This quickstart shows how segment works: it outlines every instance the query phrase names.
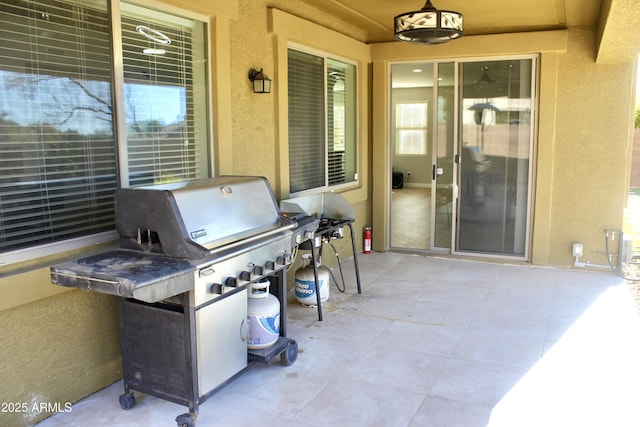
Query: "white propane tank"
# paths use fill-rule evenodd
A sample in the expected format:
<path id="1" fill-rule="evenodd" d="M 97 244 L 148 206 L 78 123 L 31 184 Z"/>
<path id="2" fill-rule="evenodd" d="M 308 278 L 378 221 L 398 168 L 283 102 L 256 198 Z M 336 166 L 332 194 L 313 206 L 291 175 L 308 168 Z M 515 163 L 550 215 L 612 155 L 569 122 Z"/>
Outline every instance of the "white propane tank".
<path id="1" fill-rule="evenodd" d="M 311 255 L 306 253 L 303 257 L 303 266 L 296 271 L 295 276 L 295 294 L 297 301 L 304 305 L 312 307 L 317 306 L 317 302 L 315 282 L 314 271 L 311 261 Z M 318 276 L 320 299 L 321 302 L 328 300 L 330 291 L 329 274 L 326 270 L 320 269 L 318 264 Z"/>
<path id="2" fill-rule="evenodd" d="M 248 349 L 260 349 L 268 347 L 272 345 L 278 340 L 280 329 L 280 303 L 276 297 L 269 293 L 270 281 L 267 279 L 261 282 L 253 283 L 248 284 L 248 301 L 247 316 L 249 327 L 249 332 Z"/>

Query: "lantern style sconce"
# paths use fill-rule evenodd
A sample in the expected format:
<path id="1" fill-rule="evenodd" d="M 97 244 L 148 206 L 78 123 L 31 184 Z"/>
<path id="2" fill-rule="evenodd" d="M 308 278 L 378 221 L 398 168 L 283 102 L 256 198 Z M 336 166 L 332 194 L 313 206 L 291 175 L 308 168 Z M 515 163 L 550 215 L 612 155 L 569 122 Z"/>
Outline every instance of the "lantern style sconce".
<path id="1" fill-rule="evenodd" d="M 248 76 L 253 85 L 254 93 L 270 93 L 271 87 L 271 80 L 263 72 L 262 67 L 259 71 L 253 68 L 249 70 Z"/>

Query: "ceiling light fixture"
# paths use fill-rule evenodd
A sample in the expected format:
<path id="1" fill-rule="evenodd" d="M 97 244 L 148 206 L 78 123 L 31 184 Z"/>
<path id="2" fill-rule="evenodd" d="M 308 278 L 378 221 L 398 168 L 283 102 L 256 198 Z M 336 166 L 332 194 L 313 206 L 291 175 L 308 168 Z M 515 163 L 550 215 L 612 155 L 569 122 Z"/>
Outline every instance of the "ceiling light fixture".
<path id="1" fill-rule="evenodd" d="M 395 38 L 399 40 L 423 44 L 437 44 L 446 42 L 463 36 L 463 15 L 459 12 L 444 10 L 438 10 L 432 5 L 431 0 L 428 0 L 421 10 L 409 12 L 399 15 L 394 18 L 395 26 Z"/>

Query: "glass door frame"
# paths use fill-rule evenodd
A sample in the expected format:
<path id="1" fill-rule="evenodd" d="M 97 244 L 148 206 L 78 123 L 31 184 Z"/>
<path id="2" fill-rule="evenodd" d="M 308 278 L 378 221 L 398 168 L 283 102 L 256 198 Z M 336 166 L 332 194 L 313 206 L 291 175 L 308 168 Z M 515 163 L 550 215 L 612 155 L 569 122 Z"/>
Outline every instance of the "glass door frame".
<path id="1" fill-rule="evenodd" d="M 388 64 L 389 86 L 389 112 L 388 116 L 389 130 L 389 159 L 391 173 L 395 173 L 394 164 L 397 154 L 397 139 L 398 129 L 396 121 L 397 107 L 401 102 L 395 99 L 393 83 L 393 72 L 394 66 L 409 66 L 421 69 L 429 69 L 426 73 L 432 77 L 431 95 L 422 98 L 418 96 L 408 96 L 399 95 L 399 99 L 409 104 L 416 103 L 424 103 L 428 106 L 427 111 L 428 123 L 426 131 L 426 156 L 416 156 L 410 161 L 412 165 L 408 170 L 423 169 L 420 174 L 424 177 L 432 176 L 432 166 L 436 164 L 437 154 L 438 115 L 439 111 L 437 89 L 438 66 L 440 62 L 426 59 L 424 60 L 402 61 L 395 61 Z M 449 253 L 450 248 L 435 248 L 435 211 L 436 179 L 425 178 L 429 186 L 429 209 L 420 213 L 425 216 L 424 220 L 428 222 L 426 229 L 428 234 L 422 244 L 413 247 L 394 245 L 393 230 L 394 215 L 393 186 L 389 187 L 389 205 L 388 209 L 389 245 L 390 249 L 398 251 L 404 251 L 416 253 L 430 252 Z M 415 90 L 419 91 L 430 86 L 414 86 Z M 417 164 L 416 159 L 422 157 L 421 163 Z M 457 133 L 457 126 L 453 125 L 454 133 Z M 454 61 L 445 61 L 450 64 Z M 455 222 L 452 217 L 451 224 Z M 403 178 L 406 171 L 403 170 Z M 402 90 L 406 88 L 398 88 Z M 417 183 L 421 185 L 425 183 Z"/>
<path id="2" fill-rule="evenodd" d="M 454 63 L 454 79 L 453 150 L 451 154 L 453 163 L 453 172 L 451 218 L 451 238 L 450 247 L 436 247 L 436 205 L 433 201 L 430 208 L 428 249 L 392 246 L 392 238 L 393 228 L 391 224 L 393 203 L 391 196 L 392 189 L 389 185 L 388 228 L 389 249 L 409 252 L 446 254 L 469 257 L 505 259 L 517 261 L 530 261 L 532 232 L 531 226 L 534 208 L 536 159 L 538 135 L 539 81 L 540 55 L 536 54 L 489 57 L 469 57 L 454 59 L 431 59 L 388 62 L 388 73 L 389 109 L 393 107 L 391 99 L 393 90 L 391 72 L 394 64 L 424 64 L 434 68 L 434 76 L 433 96 L 428 100 L 431 107 L 429 112 L 434 125 L 428 130 L 430 137 L 431 167 L 437 164 L 438 110 L 439 89 L 437 79 L 440 65 Z M 523 256 L 496 253 L 463 251 L 458 250 L 460 182 L 460 156 L 461 144 L 460 139 L 462 122 L 460 110 L 462 103 L 461 96 L 462 64 L 471 62 L 519 60 L 520 59 L 531 59 L 531 130 L 529 134 L 529 160 L 526 215 L 524 235 L 524 252 Z M 391 141 L 391 132 L 395 132 L 395 126 L 391 121 L 390 110 L 388 115 L 389 131 L 389 141 Z M 431 187 L 432 202 L 435 198 L 437 179 L 433 179 Z M 393 153 L 390 152 L 389 160 L 389 171 L 393 169 Z M 389 144 L 390 151 L 393 147 Z"/>
<path id="3" fill-rule="evenodd" d="M 432 133 L 431 160 L 432 173 L 431 196 L 432 200 L 431 207 L 430 225 L 431 229 L 429 247 L 431 252 L 442 253 L 452 253 L 456 239 L 455 235 L 458 198 L 458 165 L 456 161 L 458 156 L 459 120 L 457 112 L 459 103 L 459 85 L 457 84 L 459 72 L 458 62 L 454 60 L 433 61 L 434 71 L 434 92 L 433 97 L 435 102 Z M 453 108 L 452 121 L 451 151 L 450 156 L 452 177 L 451 182 L 451 205 L 448 213 L 449 231 L 449 246 L 436 246 L 438 219 L 437 213 L 438 205 L 438 177 L 443 175 L 438 171 L 442 169 L 438 161 L 438 151 L 440 147 L 439 116 L 440 110 L 441 66 L 451 64 L 453 68 Z M 446 169 L 442 172 L 447 173 Z"/>

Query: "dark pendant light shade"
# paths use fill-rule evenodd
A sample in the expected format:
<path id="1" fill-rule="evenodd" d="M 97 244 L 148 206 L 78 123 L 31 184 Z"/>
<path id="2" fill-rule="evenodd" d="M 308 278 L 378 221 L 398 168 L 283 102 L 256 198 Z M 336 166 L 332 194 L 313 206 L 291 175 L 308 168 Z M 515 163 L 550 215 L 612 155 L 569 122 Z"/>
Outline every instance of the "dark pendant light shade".
<path id="1" fill-rule="evenodd" d="M 394 17 L 395 27 L 395 38 L 398 40 L 424 44 L 437 44 L 446 42 L 463 36 L 463 14 L 454 11 L 438 10 L 432 5 L 431 0 L 427 0 L 423 8 L 419 11 L 408 12 Z"/>

